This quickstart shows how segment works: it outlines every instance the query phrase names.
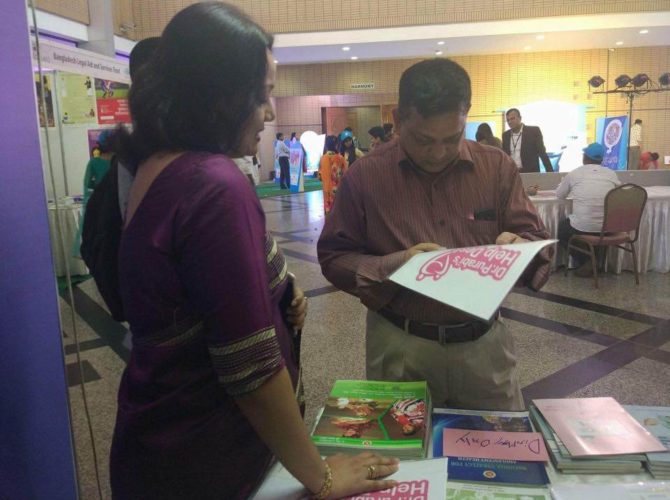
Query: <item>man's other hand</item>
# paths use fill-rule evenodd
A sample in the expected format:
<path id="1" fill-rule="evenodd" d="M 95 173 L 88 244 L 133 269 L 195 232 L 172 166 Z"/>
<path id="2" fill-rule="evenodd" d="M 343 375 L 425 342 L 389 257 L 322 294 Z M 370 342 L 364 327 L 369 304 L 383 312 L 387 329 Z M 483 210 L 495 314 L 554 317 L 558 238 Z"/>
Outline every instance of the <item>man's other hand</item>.
<path id="1" fill-rule="evenodd" d="M 513 244 L 524 243 L 530 241 L 523 238 L 513 233 L 507 232 L 502 232 L 496 239 L 495 244 L 500 245 Z"/>

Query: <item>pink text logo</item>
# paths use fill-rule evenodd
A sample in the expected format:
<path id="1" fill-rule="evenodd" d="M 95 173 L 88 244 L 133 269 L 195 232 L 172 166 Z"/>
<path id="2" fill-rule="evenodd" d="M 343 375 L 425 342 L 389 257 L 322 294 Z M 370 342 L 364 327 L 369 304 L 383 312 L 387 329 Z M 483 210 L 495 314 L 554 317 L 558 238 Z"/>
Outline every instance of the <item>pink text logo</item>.
<path id="1" fill-rule="evenodd" d="M 416 280 L 421 281 L 426 278 L 431 278 L 436 282 L 446 275 L 450 268 L 473 271 L 477 272 L 482 276 L 489 276 L 496 280 L 502 280 L 522 252 L 515 250 L 505 249 L 499 246 L 488 246 L 486 247 L 477 247 L 470 249 L 460 249 L 448 250 L 436 256 L 424 264 L 419 271 Z"/>

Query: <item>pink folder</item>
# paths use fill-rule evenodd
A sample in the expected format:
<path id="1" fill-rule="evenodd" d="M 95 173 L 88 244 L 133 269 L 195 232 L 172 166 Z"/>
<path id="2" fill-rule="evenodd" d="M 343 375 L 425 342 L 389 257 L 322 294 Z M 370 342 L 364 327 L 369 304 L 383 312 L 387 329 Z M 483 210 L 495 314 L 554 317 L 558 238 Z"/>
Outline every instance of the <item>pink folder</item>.
<path id="1" fill-rule="evenodd" d="M 552 399 L 533 400 L 534 404 L 573 456 L 586 456 L 632 454 L 660 451 L 666 451 L 665 447 L 632 417 L 617 401 L 610 397 L 600 397 L 598 398 Z"/>
<path id="2" fill-rule="evenodd" d="M 543 462 L 549 460 L 541 433 L 532 432 L 518 432 L 486 431 L 455 429 L 444 428 L 443 433 L 443 456 L 510 460 Z"/>

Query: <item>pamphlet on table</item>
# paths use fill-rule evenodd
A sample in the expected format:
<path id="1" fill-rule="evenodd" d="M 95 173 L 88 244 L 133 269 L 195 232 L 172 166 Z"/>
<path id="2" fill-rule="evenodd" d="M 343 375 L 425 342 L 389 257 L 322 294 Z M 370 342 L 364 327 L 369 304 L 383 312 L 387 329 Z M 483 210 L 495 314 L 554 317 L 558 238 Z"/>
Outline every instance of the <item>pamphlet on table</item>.
<path id="1" fill-rule="evenodd" d="M 328 455 L 340 452 L 357 453 L 361 451 L 369 450 L 403 459 L 425 457 L 428 443 L 431 411 L 429 394 L 426 382 L 381 382 L 362 380 L 338 380 L 331 391 L 312 434 L 312 439 L 322 454 Z"/>
<path id="2" fill-rule="evenodd" d="M 449 458 L 448 467 L 448 475 L 449 481 L 469 481 L 498 484 L 535 485 L 544 485 L 549 482 L 543 461 L 523 461 L 507 459 L 491 459 L 454 456 Z M 514 433 L 528 433 L 534 431 L 527 412 L 510 412 L 443 409 L 434 409 L 432 420 L 432 451 L 434 457 L 447 456 L 448 452 L 444 448 L 443 436 L 445 430 L 469 430 Z"/>
<path id="3" fill-rule="evenodd" d="M 439 250 L 417 254 L 391 275 L 389 279 L 407 288 L 471 315 L 486 321 L 491 320 L 505 298 L 532 260 L 543 248 L 556 242 L 556 240 L 544 240 L 510 245 L 490 245 Z"/>
<path id="4" fill-rule="evenodd" d="M 404 461 L 400 463 L 398 472 L 388 477 L 399 482 L 397 486 L 388 490 L 361 494 L 349 498 L 353 500 L 373 500 L 377 499 L 392 500 L 444 500 L 446 487 L 446 467 L 447 459 L 436 459 L 413 461 Z M 301 484 L 280 464 L 276 464 L 255 496 L 253 500 L 291 500 L 306 499 L 311 497 Z"/>
<path id="5" fill-rule="evenodd" d="M 446 500 L 551 500 L 549 490 L 545 488 L 536 488 L 480 484 L 456 483 L 448 481 L 446 491 Z"/>
<path id="6" fill-rule="evenodd" d="M 670 498 L 670 483 L 659 481 L 641 481 L 632 483 L 588 484 L 560 485 L 551 486 L 551 493 L 554 500 L 657 500 Z"/>

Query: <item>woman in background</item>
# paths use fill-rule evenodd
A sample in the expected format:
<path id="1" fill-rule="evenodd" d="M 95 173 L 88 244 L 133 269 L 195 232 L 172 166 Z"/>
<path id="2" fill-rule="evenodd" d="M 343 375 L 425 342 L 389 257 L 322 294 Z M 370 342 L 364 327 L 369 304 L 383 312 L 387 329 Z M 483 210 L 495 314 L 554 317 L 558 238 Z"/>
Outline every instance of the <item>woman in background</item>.
<path id="1" fill-rule="evenodd" d="M 275 119 L 269 99 L 277 71 L 271 53 L 272 37 L 238 9 L 219 2 L 202 2 L 183 9 L 167 25 L 152 60 L 142 67 L 129 95 L 134 130 L 121 138 L 119 157 L 136 171 L 129 198 L 119 257 L 121 293 L 132 336 L 131 355 L 120 384 L 110 463 L 111 495 L 116 499 L 247 499 L 259 485 L 275 456 L 316 498 L 335 498 L 392 486 L 396 483 L 376 479 L 398 470 L 395 461 L 370 453 L 349 457 L 338 455 L 322 460 L 303 423 L 296 397 L 298 369 L 289 329 L 303 327 L 306 309 L 304 297 L 289 281 L 285 259 L 267 236 L 263 211 L 251 185 L 230 158 L 255 154 L 265 122 Z"/>
<path id="2" fill-rule="evenodd" d="M 476 141 L 480 143 L 498 148 L 503 149 L 502 145 L 502 141 L 498 138 L 494 136 L 491 127 L 486 123 L 481 123 L 478 128 L 476 134 Z"/>
<path id="3" fill-rule="evenodd" d="M 639 165 L 639 169 L 642 170 L 658 169 L 659 167 L 658 162 L 659 154 L 655 152 L 650 152 L 648 151 L 641 154 L 640 159 Z"/>
<path id="4" fill-rule="evenodd" d="M 323 186 L 324 211 L 327 215 L 332 209 L 336 192 L 341 180 L 347 169 L 347 163 L 343 156 L 337 152 L 337 138 L 331 135 L 326 137 L 324 154 L 321 158 L 319 166 L 319 173 Z"/>
<path id="5" fill-rule="evenodd" d="M 354 142 L 353 133 L 350 131 L 345 129 L 339 136 L 339 152 L 345 159 L 349 168 L 359 157 L 364 156 L 362 152 L 355 146 Z"/>

